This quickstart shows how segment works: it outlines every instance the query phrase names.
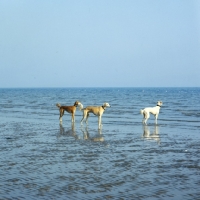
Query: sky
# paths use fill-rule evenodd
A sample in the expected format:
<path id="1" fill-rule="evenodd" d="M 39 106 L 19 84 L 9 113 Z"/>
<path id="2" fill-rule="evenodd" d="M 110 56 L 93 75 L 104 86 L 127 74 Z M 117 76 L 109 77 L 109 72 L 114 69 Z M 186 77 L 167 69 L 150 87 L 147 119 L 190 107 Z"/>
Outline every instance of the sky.
<path id="1" fill-rule="evenodd" d="M 194 0 L 83 0 L 0 0 L 0 88 L 27 87 L 200 87 L 200 0 Z"/>

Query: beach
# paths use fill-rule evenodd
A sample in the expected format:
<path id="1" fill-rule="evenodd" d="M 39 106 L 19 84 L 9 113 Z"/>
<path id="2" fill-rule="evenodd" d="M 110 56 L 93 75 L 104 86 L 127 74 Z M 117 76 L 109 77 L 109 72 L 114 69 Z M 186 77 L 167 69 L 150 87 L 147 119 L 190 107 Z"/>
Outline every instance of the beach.
<path id="1" fill-rule="evenodd" d="M 199 199 L 200 193 L 199 189 L 200 181 L 200 88 L 26 88 L 16 89 L 0 89 L 1 98 L 0 105 L 0 142 L 0 199 L 149 199 Z M 101 106 L 104 102 L 108 102 L 112 107 L 106 109 L 102 117 L 103 128 L 98 130 L 98 117 L 91 114 L 87 124 L 80 125 L 83 113 L 77 107 L 75 118 L 75 123 L 71 123 L 71 117 L 69 113 L 64 113 L 62 125 L 59 121 L 59 112 L 56 103 L 63 105 L 73 105 L 78 99 L 85 107 L 91 105 Z M 146 107 L 154 107 L 159 100 L 163 101 L 158 118 L 158 124 L 156 125 L 152 114 L 147 125 L 143 125 L 140 110 Z"/>

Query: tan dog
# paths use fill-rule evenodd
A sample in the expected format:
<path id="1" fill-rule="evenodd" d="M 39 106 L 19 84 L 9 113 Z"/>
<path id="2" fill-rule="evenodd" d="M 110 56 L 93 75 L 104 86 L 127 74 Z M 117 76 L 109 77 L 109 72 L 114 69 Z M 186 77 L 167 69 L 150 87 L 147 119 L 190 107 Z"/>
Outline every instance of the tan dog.
<path id="1" fill-rule="evenodd" d="M 158 101 L 157 104 L 157 106 L 153 107 L 148 107 L 142 110 L 140 110 L 140 112 L 143 116 L 143 124 L 147 124 L 147 121 L 150 116 L 150 113 L 154 115 L 155 117 L 155 124 L 157 124 L 157 119 L 159 114 L 160 108 L 162 105 L 163 104 L 162 101 Z"/>
<path id="2" fill-rule="evenodd" d="M 81 109 L 83 110 L 83 117 L 81 121 L 81 125 L 84 119 L 85 120 L 87 124 L 88 121 L 89 113 L 93 113 L 94 115 L 98 116 L 98 128 L 100 129 L 102 125 L 101 120 L 102 116 L 104 112 L 107 107 L 112 107 L 108 104 L 110 103 L 105 103 L 101 106 L 89 106 L 85 108 Z"/>
<path id="3" fill-rule="evenodd" d="M 64 115 L 64 111 L 68 111 L 66 112 L 71 113 L 72 117 L 72 120 L 70 121 L 75 122 L 75 116 L 76 108 L 78 105 L 81 106 L 83 105 L 78 101 L 76 101 L 73 106 L 61 106 L 58 102 L 56 105 L 59 109 L 60 113 L 60 117 L 59 118 L 60 122 L 62 122 L 62 116 Z"/>

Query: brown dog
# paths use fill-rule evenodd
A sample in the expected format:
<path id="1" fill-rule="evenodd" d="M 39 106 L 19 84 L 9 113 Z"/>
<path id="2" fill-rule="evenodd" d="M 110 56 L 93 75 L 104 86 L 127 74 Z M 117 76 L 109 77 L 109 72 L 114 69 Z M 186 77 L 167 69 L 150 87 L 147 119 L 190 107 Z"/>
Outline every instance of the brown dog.
<path id="1" fill-rule="evenodd" d="M 79 106 L 83 105 L 78 101 L 76 101 L 73 106 L 61 106 L 58 102 L 56 105 L 59 109 L 60 113 L 60 117 L 59 118 L 60 122 L 62 122 L 62 116 L 64 115 L 64 111 L 68 111 L 66 112 L 71 113 L 72 117 L 72 120 L 71 120 L 74 124 L 75 120 L 75 116 L 76 108 L 79 104 Z"/>

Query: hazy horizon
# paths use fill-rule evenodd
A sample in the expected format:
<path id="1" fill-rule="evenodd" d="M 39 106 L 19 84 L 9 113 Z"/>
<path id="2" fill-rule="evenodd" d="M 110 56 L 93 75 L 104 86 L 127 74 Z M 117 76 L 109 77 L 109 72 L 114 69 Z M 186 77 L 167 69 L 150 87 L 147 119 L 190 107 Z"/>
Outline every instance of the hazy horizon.
<path id="1" fill-rule="evenodd" d="M 175 1 L 169 0 L 158 1 L 154 0 L 142 0 L 108 1 L 104 0 L 100 1 L 94 1 L 90 0 L 82 1 L 55 0 L 47 1 L 32 0 L 28 1 L 22 0 L 0 0 L 0 7 L 0 88 L 17 88 L 24 87 L 28 88 L 53 87 L 200 87 L 200 1 L 196 0 L 179 0 Z"/>

